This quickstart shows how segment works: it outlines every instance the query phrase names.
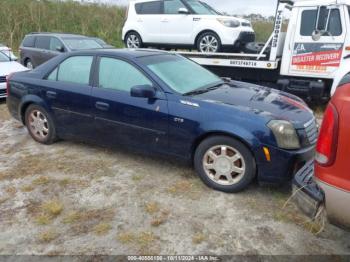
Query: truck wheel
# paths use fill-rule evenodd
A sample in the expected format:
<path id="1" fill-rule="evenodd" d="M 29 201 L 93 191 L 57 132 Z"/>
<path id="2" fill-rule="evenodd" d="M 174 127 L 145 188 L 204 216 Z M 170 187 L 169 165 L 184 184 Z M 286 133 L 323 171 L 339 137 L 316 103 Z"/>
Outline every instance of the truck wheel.
<path id="1" fill-rule="evenodd" d="M 140 35 L 136 32 L 130 32 L 126 35 L 125 40 L 125 46 L 128 48 L 136 49 L 138 48 L 142 48 L 143 46 L 142 40 Z"/>
<path id="2" fill-rule="evenodd" d="M 213 136 L 203 141 L 196 150 L 194 160 L 195 169 L 201 179 L 205 184 L 213 189 L 229 193 L 236 193 L 246 188 L 251 183 L 255 176 L 256 172 L 256 167 L 255 160 L 248 148 L 238 140 L 225 136 Z"/>
<path id="3" fill-rule="evenodd" d="M 251 43 L 247 43 L 244 47 L 244 50 L 243 50 L 245 53 L 258 54 L 261 52 L 265 45 L 265 43 L 261 42 L 249 42 Z M 264 53 L 269 53 L 271 48 L 269 47 L 268 46 Z"/>
<path id="4" fill-rule="evenodd" d="M 49 114 L 45 109 L 40 106 L 32 104 L 28 107 L 25 113 L 25 123 L 29 133 L 34 140 L 40 143 L 48 145 L 53 143 L 57 140 L 54 122 Z"/>
<path id="5" fill-rule="evenodd" d="M 206 53 L 215 53 L 220 52 L 222 47 L 221 42 L 221 41 L 218 35 L 212 32 L 204 32 L 198 37 L 196 45 L 197 45 L 197 49 L 199 52 Z"/>

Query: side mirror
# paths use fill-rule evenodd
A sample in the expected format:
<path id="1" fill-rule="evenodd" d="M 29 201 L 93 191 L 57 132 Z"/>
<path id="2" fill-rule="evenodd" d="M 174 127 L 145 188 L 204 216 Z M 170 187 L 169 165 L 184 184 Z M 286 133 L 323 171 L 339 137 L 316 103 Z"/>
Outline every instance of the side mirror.
<path id="1" fill-rule="evenodd" d="M 131 95 L 132 97 L 149 98 L 155 98 L 156 94 L 156 91 L 154 87 L 149 85 L 142 85 L 138 86 L 132 87 L 131 91 Z"/>
<path id="2" fill-rule="evenodd" d="M 179 8 L 178 13 L 181 14 L 189 14 L 189 10 L 186 8 Z"/>
<path id="3" fill-rule="evenodd" d="M 64 52 L 65 50 L 63 46 L 57 46 L 56 49 L 56 51 L 60 52 Z"/>
<path id="4" fill-rule="evenodd" d="M 314 30 L 312 34 L 312 40 L 315 41 L 319 41 L 321 39 L 322 33 L 322 32 L 318 30 Z"/>

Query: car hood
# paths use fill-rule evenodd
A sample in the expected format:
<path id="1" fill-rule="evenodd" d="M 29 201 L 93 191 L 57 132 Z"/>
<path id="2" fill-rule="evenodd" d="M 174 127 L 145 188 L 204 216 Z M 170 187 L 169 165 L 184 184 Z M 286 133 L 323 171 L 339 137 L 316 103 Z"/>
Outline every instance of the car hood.
<path id="1" fill-rule="evenodd" d="M 15 61 L 10 61 L 8 62 L 0 62 L 0 76 L 6 76 L 12 73 L 24 71 L 26 71 L 29 69 L 23 66 L 19 63 Z"/>
<path id="2" fill-rule="evenodd" d="M 243 22 L 250 23 L 250 21 L 245 19 L 232 16 L 220 15 L 196 15 L 202 18 L 211 19 L 227 19 L 236 20 L 242 23 Z"/>
<path id="3" fill-rule="evenodd" d="M 314 118 L 312 111 L 308 107 L 300 98 L 280 91 L 269 88 L 247 83 L 232 81 L 232 82 L 225 84 L 218 88 L 202 94 L 194 96 L 195 99 L 211 103 L 231 106 L 241 110 L 244 109 L 267 118 L 267 121 L 274 119 L 290 121 L 297 128 L 303 128 L 303 125 Z"/>

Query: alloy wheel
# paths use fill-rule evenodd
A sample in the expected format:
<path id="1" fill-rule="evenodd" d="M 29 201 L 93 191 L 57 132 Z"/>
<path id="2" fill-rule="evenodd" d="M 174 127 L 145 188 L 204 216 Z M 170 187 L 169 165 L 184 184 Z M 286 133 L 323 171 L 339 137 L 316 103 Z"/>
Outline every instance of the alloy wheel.
<path id="1" fill-rule="evenodd" d="M 39 140 L 43 140 L 47 138 L 49 134 L 49 125 L 47 117 L 41 112 L 38 110 L 33 110 L 30 114 L 28 120 L 28 125 L 32 134 Z"/>
<path id="2" fill-rule="evenodd" d="M 211 148 L 204 154 L 203 161 L 203 167 L 206 174 L 211 180 L 218 184 L 226 186 L 230 186 L 239 183 L 244 176 L 246 171 L 246 166 L 245 161 L 243 157 L 239 151 L 232 147 L 224 145 L 219 145 Z"/>
<path id="3" fill-rule="evenodd" d="M 128 36 L 127 41 L 127 47 L 130 48 L 140 48 L 141 43 L 139 37 L 137 35 L 133 34 L 132 34 Z"/>
<path id="4" fill-rule="evenodd" d="M 216 37 L 215 37 L 211 35 L 205 35 L 201 40 L 199 46 L 201 52 L 213 52 L 213 53 L 217 52 L 219 47 L 219 43 Z"/>

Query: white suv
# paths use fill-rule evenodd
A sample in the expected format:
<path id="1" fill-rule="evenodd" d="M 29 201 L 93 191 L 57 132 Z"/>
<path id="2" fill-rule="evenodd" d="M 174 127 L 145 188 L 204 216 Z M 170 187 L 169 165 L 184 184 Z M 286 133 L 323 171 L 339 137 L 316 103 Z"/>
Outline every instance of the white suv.
<path id="1" fill-rule="evenodd" d="M 229 16 L 225 16 L 216 11 L 206 3 L 195 0 L 138 0 L 131 1 L 128 10 L 127 19 L 123 28 L 122 38 L 127 48 L 138 48 L 150 46 L 170 48 L 196 48 L 201 52 L 219 52 L 224 50 L 235 51 L 239 51 L 247 42 L 254 42 L 255 38 L 255 34 L 249 21 Z"/>

